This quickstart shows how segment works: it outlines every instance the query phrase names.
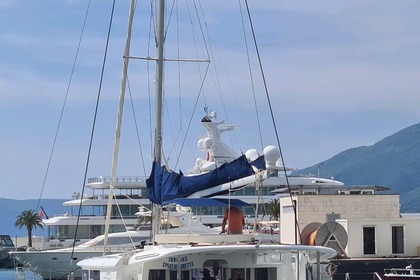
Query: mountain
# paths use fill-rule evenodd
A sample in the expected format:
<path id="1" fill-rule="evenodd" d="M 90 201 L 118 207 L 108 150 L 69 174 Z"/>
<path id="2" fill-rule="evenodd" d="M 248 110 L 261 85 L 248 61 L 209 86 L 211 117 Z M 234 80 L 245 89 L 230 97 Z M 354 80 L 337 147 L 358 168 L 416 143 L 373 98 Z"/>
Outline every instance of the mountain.
<path id="1" fill-rule="evenodd" d="M 406 128 L 390 136 L 383 139 L 371 146 L 363 146 L 346 150 L 336 155 L 329 159 L 314 165 L 294 172 L 294 174 L 317 174 L 319 168 L 321 177 L 330 177 L 343 182 L 347 185 L 383 185 L 392 189 L 391 193 L 396 193 L 400 194 L 401 212 L 420 212 L 420 204 L 418 203 L 420 196 L 420 123 Z"/>
<path id="2" fill-rule="evenodd" d="M 401 212 L 420 212 L 420 169 L 420 123 L 404 129 L 390 136 L 383 139 L 371 146 L 363 146 L 346 150 L 330 158 L 312 166 L 294 172 L 294 174 L 317 174 L 319 168 L 321 177 L 329 178 L 330 177 L 343 182 L 347 185 L 383 185 L 391 188 L 390 193 L 400 193 Z M 0 198 L 0 234 L 8 234 L 12 236 L 24 236 L 28 233 L 25 228 L 20 229 L 13 227 L 17 217 L 23 210 L 36 209 L 38 199 L 18 200 Z M 40 204 L 49 216 L 56 214 L 62 214 L 66 210 L 63 205 L 64 199 L 44 199 Z M 33 235 L 47 236 L 46 230 L 36 229 Z"/>
<path id="3" fill-rule="evenodd" d="M 12 237 L 19 236 L 26 236 L 27 232 L 26 228 L 15 228 L 14 225 L 17 219 L 17 217 L 22 211 L 27 210 L 35 210 L 38 203 L 37 199 L 20 200 L 0 198 L 0 234 L 6 234 Z M 63 203 L 67 200 L 61 199 L 43 199 L 40 203 L 47 215 L 51 216 L 56 214 L 60 214 L 64 213 L 65 209 Z M 33 235 L 42 236 L 47 236 L 48 234 L 45 228 L 43 229 L 37 229 L 33 231 Z"/>

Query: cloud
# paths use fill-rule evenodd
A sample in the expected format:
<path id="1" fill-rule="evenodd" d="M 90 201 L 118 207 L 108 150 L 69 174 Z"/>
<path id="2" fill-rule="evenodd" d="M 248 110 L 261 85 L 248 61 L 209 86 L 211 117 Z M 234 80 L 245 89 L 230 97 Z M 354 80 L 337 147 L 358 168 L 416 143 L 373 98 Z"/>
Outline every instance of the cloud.
<path id="1" fill-rule="evenodd" d="M 288 165 L 303 167 L 322 160 L 352 146 L 368 145 L 419 120 L 420 114 L 417 106 L 420 102 L 419 60 L 420 54 L 419 1 L 290 1 L 262 0 L 249 2 L 258 44 L 274 111 Z M 23 132 L 27 138 L 39 139 L 38 132 L 46 133 L 47 127 L 54 129 L 53 117 L 62 104 L 72 68 L 86 8 L 85 0 L 31 2 L 1 1 L 0 36 L 0 105 L 8 123 L 2 126 L 5 135 L 4 144 L 12 154 L 29 162 L 35 161 L 48 149 L 49 140 L 41 139 L 36 143 L 48 142 L 38 153 L 31 153 L 33 146 L 10 145 L 17 141 L 6 137 L 21 136 Z M 207 50 L 211 61 L 218 66 L 209 70 L 204 92 L 200 92 L 201 80 L 207 64 L 182 64 L 179 69 L 185 71 L 178 81 L 178 63 L 169 63 L 165 80 L 168 87 L 165 92 L 168 106 L 175 105 L 175 109 L 165 108 L 166 123 L 184 121 L 184 133 L 197 95 L 201 93 L 193 121 L 191 151 L 196 147 L 196 136 L 204 133 L 199 123 L 205 105 L 218 112 L 220 118 L 229 118 L 229 122 L 242 124 L 232 138 L 235 149 L 244 150 L 260 146 L 247 59 L 243 43 L 241 18 L 235 1 L 205 1 L 201 3 L 204 11 L 211 13 L 202 24 L 203 30 L 195 29 L 195 37 L 191 36 L 189 12 L 195 16 L 193 6 L 179 11 L 181 15 L 188 15 L 180 24 L 179 38 L 168 34 L 167 41 L 174 44 L 165 51 L 169 57 L 176 58 L 178 54 L 177 41 L 181 41 L 180 58 L 207 58 Z M 83 138 L 81 131 L 87 131 L 90 111 L 98 90 L 111 4 L 97 1 L 92 4 L 70 90 L 71 114 L 77 115 L 75 120 L 69 116 L 65 120 L 74 128 L 66 133 L 69 143 Z M 105 135 L 114 125 L 115 104 L 119 95 L 127 19 L 128 1 L 118 1 L 102 89 L 105 109 L 101 107 L 100 138 L 113 140 L 113 135 Z M 153 82 L 155 71 L 152 66 L 147 77 L 147 63 L 133 59 L 130 63 L 130 87 L 134 96 L 136 109 L 143 126 L 149 121 L 147 98 L 154 95 Z M 247 33 L 253 76 L 265 144 L 276 144 L 273 136 L 269 113 L 251 35 Z M 148 53 L 148 21 L 137 19 L 131 55 L 145 57 Z M 98 149 L 103 157 L 102 162 L 95 167 L 95 173 L 109 172 L 106 155 L 110 143 Z M 77 148 L 68 146 L 60 154 L 73 165 L 78 159 L 70 159 Z M 34 178 L 39 171 L 14 163 L 14 167 Z M 149 54 L 153 57 L 155 53 L 152 28 Z M 70 195 L 74 190 L 74 183 L 64 186 Z M 182 93 L 182 108 L 178 108 L 178 96 Z M 34 107 L 38 107 L 37 116 L 30 115 Z M 204 37 L 209 40 L 204 44 L 196 44 Z M 143 6 L 138 9 L 139 14 L 149 9 Z M 62 174 L 58 166 L 54 176 Z M 208 36 L 203 34 L 208 30 L 212 33 Z M 138 32 L 147 33 L 139 38 Z M 10 186 L 15 182 L 4 182 Z"/>

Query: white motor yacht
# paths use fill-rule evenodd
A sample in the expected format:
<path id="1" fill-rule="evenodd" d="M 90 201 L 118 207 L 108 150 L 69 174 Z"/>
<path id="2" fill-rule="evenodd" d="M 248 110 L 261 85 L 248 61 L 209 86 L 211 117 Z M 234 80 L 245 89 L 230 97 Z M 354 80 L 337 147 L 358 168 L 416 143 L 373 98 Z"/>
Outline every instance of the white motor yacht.
<path id="1" fill-rule="evenodd" d="M 87 258 L 109 254 L 130 251 L 134 249 L 142 247 L 151 240 L 150 221 L 151 211 L 146 212 L 138 212 L 139 217 L 148 217 L 145 224 L 138 226 L 136 230 L 130 230 L 123 232 L 109 234 L 106 248 L 104 248 L 105 235 L 101 235 L 93 239 L 74 247 L 60 249 L 46 250 L 41 250 L 13 251 L 9 253 L 20 263 L 44 279 L 67 279 L 68 274 L 75 278 L 82 278 L 81 268 L 77 266 L 77 262 Z M 208 234 L 219 235 L 219 231 L 216 231 L 205 226 L 193 218 L 190 212 L 179 211 L 170 211 L 162 213 L 162 226 L 159 232 L 169 234 L 187 234 L 191 236 L 204 233 Z"/>

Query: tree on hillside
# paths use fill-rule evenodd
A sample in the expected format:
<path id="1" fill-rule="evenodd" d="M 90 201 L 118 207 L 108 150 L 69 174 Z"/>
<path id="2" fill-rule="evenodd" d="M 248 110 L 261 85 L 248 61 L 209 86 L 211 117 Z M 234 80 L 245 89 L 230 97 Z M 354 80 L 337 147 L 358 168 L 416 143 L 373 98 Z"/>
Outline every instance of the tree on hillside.
<path id="1" fill-rule="evenodd" d="M 37 228 L 38 227 L 43 228 L 42 221 L 42 219 L 39 214 L 34 211 L 36 210 L 23 210 L 20 215 L 17 216 L 17 219 L 14 226 L 19 228 L 26 227 L 28 234 L 28 247 L 32 247 L 32 230 Z"/>
<path id="2" fill-rule="evenodd" d="M 265 207 L 266 208 L 266 212 L 269 216 L 271 221 L 272 220 L 279 221 L 280 211 L 280 204 L 279 199 L 273 199 L 268 203 L 267 203 Z"/>

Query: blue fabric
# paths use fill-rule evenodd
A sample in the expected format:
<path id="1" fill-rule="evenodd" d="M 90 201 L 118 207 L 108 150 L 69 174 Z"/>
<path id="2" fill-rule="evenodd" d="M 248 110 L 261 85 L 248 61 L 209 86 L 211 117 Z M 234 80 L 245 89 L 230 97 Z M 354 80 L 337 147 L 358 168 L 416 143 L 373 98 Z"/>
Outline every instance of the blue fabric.
<path id="1" fill-rule="evenodd" d="M 256 159 L 250 163 L 253 166 L 260 170 L 266 170 L 266 164 L 264 155 L 259 156 L 257 159 Z"/>
<path id="2" fill-rule="evenodd" d="M 184 198 L 196 192 L 249 176 L 254 174 L 252 167 L 244 155 L 228 163 L 224 164 L 212 171 L 202 174 L 194 176 L 184 176 L 174 172 L 165 169 L 155 162 L 154 161 L 151 174 L 146 182 L 150 200 L 154 203 L 161 205 L 165 204 L 176 198 Z"/>

